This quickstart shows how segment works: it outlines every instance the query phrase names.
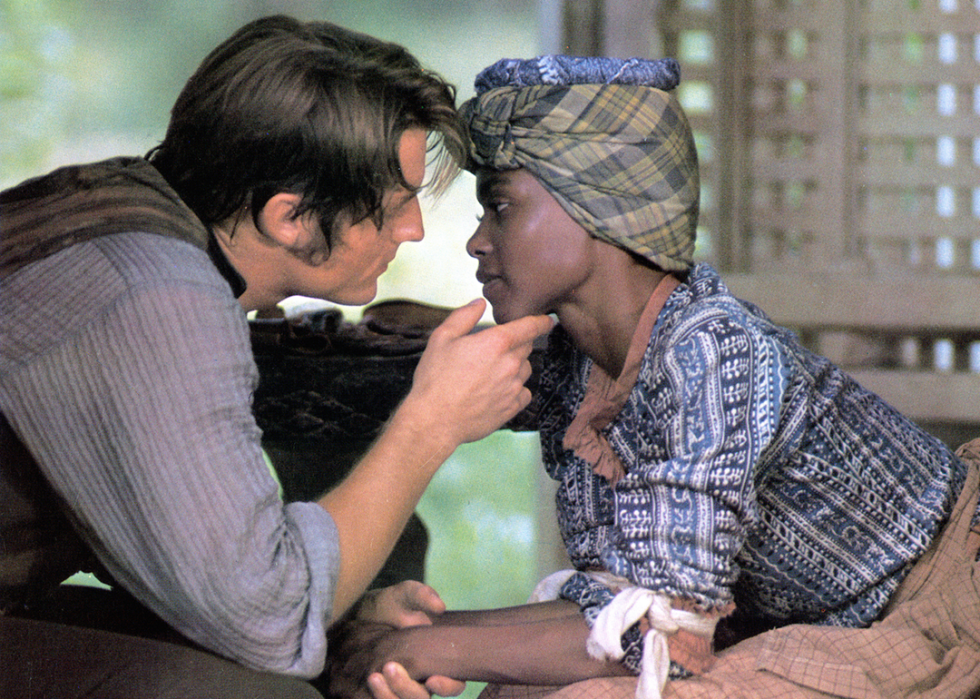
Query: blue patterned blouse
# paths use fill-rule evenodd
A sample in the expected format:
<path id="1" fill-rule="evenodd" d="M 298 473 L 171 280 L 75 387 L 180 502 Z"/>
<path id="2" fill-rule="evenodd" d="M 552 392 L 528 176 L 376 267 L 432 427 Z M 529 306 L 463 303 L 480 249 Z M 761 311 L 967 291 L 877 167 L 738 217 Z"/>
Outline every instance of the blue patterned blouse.
<path id="1" fill-rule="evenodd" d="M 600 568 L 626 578 L 636 584 L 716 611 L 736 601 L 741 613 L 777 625 L 800 621 L 849 626 L 867 626 L 878 616 L 909 568 L 939 532 L 961 488 L 966 466 L 944 446 L 830 363 L 802 347 L 793 333 L 775 325 L 757 308 L 732 296 L 711 266 L 698 264 L 669 298 L 657 321 L 635 386 L 621 413 L 602 431 L 628 472 L 613 488 L 590 465 L 562 446 L 562 437 L 581 403 L 592 363 L 559 327 L 552 334 L 538 398 L 543 457 L 548 474 L 559 483 L 557 506 L 559 523 L 571 560 L 578 569 Z M 561 595 L 580 604 L 590 622 L 613 595 L 581 576 L 572 576 Z"/>

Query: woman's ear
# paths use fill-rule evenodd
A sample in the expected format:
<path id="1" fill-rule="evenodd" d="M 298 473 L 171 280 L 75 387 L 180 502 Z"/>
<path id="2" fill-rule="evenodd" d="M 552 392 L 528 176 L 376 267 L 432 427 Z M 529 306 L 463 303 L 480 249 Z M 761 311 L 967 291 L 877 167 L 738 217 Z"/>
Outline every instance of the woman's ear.
<path id="1" fill-rule="evenodd" d="M 264 205 L 258 215 L 259 231 L 275 243 L 294 252 L 308 250 L 313 246 L 316 233 L 313 217 L 306 214 L 298 216 L 296 214 L 302 198 L 298 194 L 281 192 L 272 196 Z"/>

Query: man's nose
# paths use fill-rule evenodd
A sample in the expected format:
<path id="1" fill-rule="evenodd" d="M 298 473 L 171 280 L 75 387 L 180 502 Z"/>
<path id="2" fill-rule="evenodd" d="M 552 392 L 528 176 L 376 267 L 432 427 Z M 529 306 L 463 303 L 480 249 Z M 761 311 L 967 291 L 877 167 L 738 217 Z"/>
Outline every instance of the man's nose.
<path id="1" fill-rule="evenodd" d="M 406 204 L 406 205 L 400 213 L 395 223 L 395 227 L 394 236 L 397 242 L 421 241 L 424 237 L 424 230 L 422 214 L 420 204 L 416 198 Z"/>

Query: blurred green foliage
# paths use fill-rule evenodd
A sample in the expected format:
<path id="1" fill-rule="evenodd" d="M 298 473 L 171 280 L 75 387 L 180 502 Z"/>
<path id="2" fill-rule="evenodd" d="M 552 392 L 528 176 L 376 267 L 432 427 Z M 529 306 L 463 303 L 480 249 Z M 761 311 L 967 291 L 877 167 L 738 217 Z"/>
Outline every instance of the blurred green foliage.
<path id="1" fill-rule="evenodd" d="M 500 431 L 479 442 L 461 446 L 435 476 L 417 509 L 431 533 L 426 563 L 426 581 L 438 590 L 450 609 L 487 609 L 523 604 L 536 583 L 536 470 L 539 466 L 539 443 L 536 433 L 514 433 Z M 475 699 L 486 684 L 470 682 L 460 699 Z"/>
<path id="2" fill-rule="evenodd" d="M 417 509 L 432 534 L 426 567 L 427 581 L 439 590 L 450 608 L 490 608 L 524 603 L 536 583 L 535 533 L 536 470 L 539 458 L 537 434 L 501 431 L 477 443 L 462 446 L 436 475 Z"/>
<path id="3" fill-rule="evenodd" d="M 46 0 L 0 0 L 0 177 L 2 182 L 11 182 L 47 156 L 51 148 L 50 133 L 59 129 L 64 119 L 62 93 L 70 88 L 67 73 L 71 50 L 71 43 L 66 33 L 52 18 Z"/>

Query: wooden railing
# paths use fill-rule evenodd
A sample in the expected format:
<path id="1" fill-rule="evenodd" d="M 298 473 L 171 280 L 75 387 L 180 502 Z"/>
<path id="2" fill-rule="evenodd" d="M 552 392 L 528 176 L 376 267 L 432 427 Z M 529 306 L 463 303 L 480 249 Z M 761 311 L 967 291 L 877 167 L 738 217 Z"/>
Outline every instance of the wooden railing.
<path id="1" fill-rule="evenodd" d="M 980 278 L 961 276 L 915 275 L 866 277 L 851 275 L 802 276 L 777 272 L 765 274 L 728 274 L 725 278 L 735 295 L 758 304 L 775 322 L 796 330 L 806 346 L 826 356 L 911 418 L 924 423 L 957 423 L 980 426 Z"/>

